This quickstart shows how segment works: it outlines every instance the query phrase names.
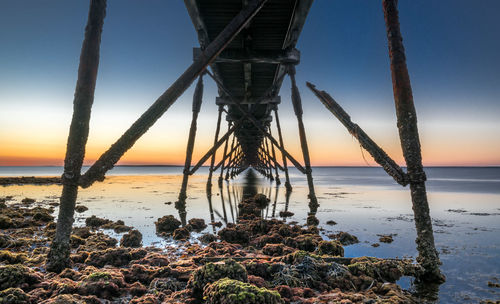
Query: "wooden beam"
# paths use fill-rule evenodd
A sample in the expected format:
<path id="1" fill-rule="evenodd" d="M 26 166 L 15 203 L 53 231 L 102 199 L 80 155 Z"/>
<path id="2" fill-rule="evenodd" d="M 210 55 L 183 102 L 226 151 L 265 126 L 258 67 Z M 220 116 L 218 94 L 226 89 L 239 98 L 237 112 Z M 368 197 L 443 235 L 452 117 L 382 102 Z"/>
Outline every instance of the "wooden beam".
<path id="1" fill-rule="evenodd" d="M 356 124 L 352 122 L 350 117 L 336 101 L 326 92 L 317 90 L 313 84 L 307 82 L 307 85 L 331 113 L 346 127 L 350 134 L 356 138 L 364 149 L 369 152 L 374 159 L 395 181 L 403 186 L 408 185 L 408 179 L 407 175 L 399 165 L 387 155 L 387 153 L 381 148 Z"/>
<path id="2" fill-rule="evenodd" d="M 231 49 L 226 49 L 215 59 L 215 63 L 256 63 L 279 64 L 299 64 L 300 60 L 300 52 L 297 48 L 292 48 L 284 50 L 247 50 L 243 48 L 236 49 L 230 48 Z M 200 55 L 202 51 L 201 48 L 193 48 L 193 60 L 196 60 Z"/>

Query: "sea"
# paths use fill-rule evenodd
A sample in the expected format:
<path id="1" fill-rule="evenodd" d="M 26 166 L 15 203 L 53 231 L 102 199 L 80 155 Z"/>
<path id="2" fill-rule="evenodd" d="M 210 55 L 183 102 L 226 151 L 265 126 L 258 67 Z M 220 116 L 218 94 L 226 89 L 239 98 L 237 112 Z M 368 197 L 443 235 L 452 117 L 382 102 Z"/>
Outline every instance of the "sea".
<path id="1" fill-rule="evenodd" d="M 488 282 L 500 283 L 500 167 L 427 167 L 427 188 L 436 244 L 442 263 L 442 270 L 448 279 L 427 297 L 437 303 L 477 303 L 483 299 L 500 300 L 500 288 L 488 286 Z M 417 254 L 415 242 L 416 235 L 409 188 L 398 185 L 380 167 L 313 167 L 314 188 L 320 205 L 316 215 L 320 221 L 321 234 L 324 239 L 329 239 L 328 235 L 346 231 L 358 237 L 359 243 L 345 247 L 345 257 L 371 256 L 389 258 L 415 258 Z M 176 246 L 175 241 L 158 237 L 155 232 L 155 221 L 165 215 L 179 216 L 174 203 L 178 197 L 181 184 L 183 168 L 174 166 L 118 166 L 109 172 L 105 180 L 79 192 L 77 204 L 86 205 L 90 210 L 76 214 L 75 225 L 84 225 L 85 218 L 94 215 L 116 221 L 120 219 L 142 232 L 144 246 Z M 206 189 L 208 168 L 202 167 L 197 173 L 189 177 L 187 205 L 187 218 L 203 218 L 206 222 L 219 221 L 224 224 L 237 221 L 237 203 L 246 193 L 264 193 L 270 200 L 270 205 L 261 213 L 264 218 L 279 218 L 305 224 L 308 212 L 308 189 L 306 177 L 295 169 L 290 169 L 290 180 L 293 190 L 288 196 L 284 185 L 285 175 L 280 175 L 281 185 L 266 179 L 251 169 L 246 170 L 236 177 L 218 185 L 219 173 L 215 174 L 212 183 L 212 195 L 207 195 Z M 36 198 L 42 205 L 57 201 L 61 191 L 61 185 L 11 185 L 0 187 L 0 197 L 12 196 L 19 201 L 26 197 Z M 0 167 L 0 176 L 61 176 L 62 167 Z M 418 288 L 411 278 L 404 277 L 398 282 L 404 288 L 414 291 Z M 380 235 L 390 235 L 394 238 L 392 243 L 379 242 Z M 286 210 L 292 212 L 293 216 L 281 218 L 279 213 Z M 203 233 L 216 233 L 218 229 L 209 225 Z M 105 232 L 117 238 L 122 236 L 111 231 Z M 196 241 L 199 234 L 192 234 L 192 241 Z M 335 225 L 326 223 L 334 220 Z"/>

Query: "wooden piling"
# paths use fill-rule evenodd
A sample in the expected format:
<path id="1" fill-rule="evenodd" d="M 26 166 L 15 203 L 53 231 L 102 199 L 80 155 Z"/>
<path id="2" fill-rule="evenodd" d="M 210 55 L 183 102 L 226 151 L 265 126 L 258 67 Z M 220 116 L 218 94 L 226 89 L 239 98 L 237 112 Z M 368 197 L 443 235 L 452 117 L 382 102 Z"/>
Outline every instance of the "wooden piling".
<path id="1" fill-rule="evenodd" d="M 319 205 L 316 198 L 315 191 L 313 183 L 312 172 L 308 147 L 305 130 L 302 117 L 303 113 L 301 100 L 300 93 L 296 85 L 295 74 L 295 68 L 292 64 L 288 68 L 288 73 L 291 81 L 292 89 L 292 101 L 295 114 L 297 118 L 299 132 L 299 136 L 301 144 L 306 172 L 307 179 L 309 191 L 309 197 L 310 201 L 309 205 L 311 213 L 315 213 Z"/>
<path id="2" fill-rule="evenodd" d="M 211 190 L 212 184 L 211 182 L 213 173 L 213 168 L 215 163 L 216 151 L 212 154 L 212 155 L 210 163 L 210 167 L 208 175 L 207 183 L 206 187 L 208 195 L 209 194 L 211 194 Z M 223 105 L 220 105 L 219 107 L 217 123 L 216 128 L 213 145 L 215 146 L 217 142 L 220 130 L 221 121 L 222 115 L 224 109 Z"/>
<path id="3" fill-rule="evenodd" d="M 435 246 L 432 226 L 425 186 L 426 177 L 423 169 L 416 113 L 413 100 L 412 91 L 400 29 L 396 0 L 382 0 L 387 34 L 396 113 L 400 139 L 403 153 L 407 166 L 417 235 L 416 243 L 419 254 L 417 260 L 425 270 L 425 274 L 420 277 L 423 281 L 443 282 L 445 278 L 441 273 L 439 267 L 441 263 Z"/>
<path id="4" fill-rule="evenodd" d="M 292 187 L 290 181 L 288 169 L 287 164 L 287 159 L 284 153 L 282 151 L 282 159 L 285 176 L 285 187 L 287 191 L 288 192 L 292 191 Z M 283 139 L 282 134 L 279 117 L 278 114 L 276 106 L 273 110 L 274 112 L 278 133 L 279 143 L 281 147 L 284 147 L 284 143 Z"/>
<path id="5" fill-rule="evenodd" d="M 94 99 L 94 94 L 99 63 L 100 45 L 104 19 L 106 14 L 106 0 L 91 0 L 87 24 L 81 51 L 78 76 L 73 103 L 73 115 L 70 127 L 62 179 L 63 188 L 60 200 L 60 205 L 55 235 L 52 241 L 47 258 L 46 268 L 48 271 L 59 272 L 70 266 L 70 237 L 74 220 L 74 212 L 78 191 L 78 183 L 85 154 L 85 148 L 88 137 L 91 109 Z"/>
<path id="6" fill-rule="evenodd" d="M 191 123 L 186 151 L 186 155 L 183 173 L 183 176 L 180 193 L 179 194 L 178 201 L 175 206 L 178 209 L 182 224 L 186 226 L 186 214 L 185 207 L 187 195 L 186 194 L 191 164 L 192 156 L 194 148 L 195 141 L 197 128 L 197 119 L 200 111 L 203 98 L 203 80 L 202 76 L 200 76 L 195 89 L 193 97 L 192 112 L 192 119 Z"/>

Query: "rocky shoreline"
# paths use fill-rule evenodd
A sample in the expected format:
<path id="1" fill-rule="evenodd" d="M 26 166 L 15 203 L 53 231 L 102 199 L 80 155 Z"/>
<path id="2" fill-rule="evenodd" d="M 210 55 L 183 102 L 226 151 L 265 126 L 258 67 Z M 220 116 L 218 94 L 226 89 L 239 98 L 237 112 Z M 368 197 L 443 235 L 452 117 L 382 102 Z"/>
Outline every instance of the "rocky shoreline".
<path id="1" fill-rule="evenodd" d="M 175 246 L 165 248 L 141 247 L 142 234 L 120 221 L 115 222 L 95 217 L 87 218 L 85 227 L 74 227 L 71 239 L 73 266 L 58 274 L 45 271 L 44 265 L 50 240 L 55 231 L 54 206 L 41 207 L 28 197 L 21 203 L 11 203 L 8 197 L 0 199 L 0 303 L 421 303 L 412 294 L 401 289 L 395 282 L 403 276 L 417 276 L 421 269 L 410 260 L 382 259 L 370 257 L 345 258 L 343 246 L 338 240 L 326 241 L 320 237 L 316 219 L 312 215 L 307 221 L 309 225 L 299 226 L 275 219 L 265 220 L 260 217 L 261 209 L 268 205 L 268 200 L 264 195 L 259 194 L 238 204 L 239 219 L 237 224 L 230 224 L 219 230 L 217 235 L 203 233 L 198 242 L 189 242 L 190 232 L 202 230 L 207 226 L 202 219 L 191 219 L 185 227 L 172 215 L 159 218 L 155 224 L 159 235 L 178 240 Z M 117 232 L 125 232 L 120 242 L 103 233 L 101 229 L 112 229 Z M 353 237 L 342 235 L 339 240 L 354 241 Z M 214 226 L 220 223 L 207 223 Z"/>
<path id="2" fill-rule="evenodd" d="M 61 178 L 59 177 L 43 177 L 27 176 L 24 176 L 20 177 L 0 177 L 0 185 L 6 186 L 7 185 L 14 185 L 18 184 L 20 185 L 27 184 L 44 185 L 57 184 L 61 184 Z"/>

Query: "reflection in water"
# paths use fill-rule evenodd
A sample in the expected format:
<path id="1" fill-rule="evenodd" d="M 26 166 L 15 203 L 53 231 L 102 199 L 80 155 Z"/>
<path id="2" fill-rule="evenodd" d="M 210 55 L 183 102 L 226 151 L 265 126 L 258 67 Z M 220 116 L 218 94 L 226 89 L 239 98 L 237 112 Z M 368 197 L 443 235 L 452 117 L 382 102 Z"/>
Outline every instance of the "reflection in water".
<path id="1" fill-rule="evenodd" d="M 429 196 L 435 229 L 436 245 L 440 251 L 443 264 L 442 268 L 449 280 L 439 288 L 439 299 L 440 303 L 478 303 L 481 298 L 499 298 L 494 288 L 487 288 L 487 281 L 499 276 L 500 262 L 500 168 L 429 168 Z M 316 193 L 322 204 L 316 215 L 321 223 L 322 235 L 326 240 L 328 235 L 344 230 L 359 237 L 360 243 L 345 247 L 345 256 L 406 257 L 416 256 L 415 243 L 415 231 L 409 193 L 387 179 L 384 171 L 379 168 L 314 168 Z M 182 167 L 117 167 L 105 181 L 87 189 L 81 189 L 78 203 L 87 206 L 90 210 L 76 214 L 75 226 L 85 226 L 85 218 L 93 215 L 114 220 L 124 220 L 126 225 L 135 227 L 142 233 L 144 245 L 162 248 L 170 241 L 157 237 L 154 221 L 163 215 L 178 214 L 174 205 L 182 179 Z M 294 213 L 285 220 L 304 224 L 309 210 L 307 203 L 308 188 L 304 176 L 297 170 L 291 168 L 290 177 L 294 187 L 291 193 L 282 188 L 277 193 L 276 216 L 286 210 Z M 188 218 L 202 218 L 207 222 L 211 221 L 206 194 L 207 169 L 201 168 L 199 173 L 190 177 L 189 194 L 187 205 Z M 20 203 L 24 197 L 36 198 L 38 203 L 43 206 L 57 201 L 61 191 L 61 186 L 12 185 L 0 188 L 0 196 L 13 196 L 14 201 Z M 235 188 L 238 201 L 244 197 L 246 192 L 268 192 L 266 186 L 275 188 L 275 184 L 267 183 L 256 171 L 252 182 L 246 180 L 249 169 L 228 183 Z M 228 222 L 227 190 L 214 189 L 211 200 L 215 221 Z M 372 248 L 371 244 L 378 242 L 379 234 L 391 234 L 397 233 L 393 243 Z M 409 280 L 401 283 L 404 289 L 411 288 Z M 416 291 L 425 293 L 417 284 L 413 283 Z M 50 171 L 44 176 L 61 174 Z M 212 232 L 214 227 L 209 227 L 203 232 Z M 253 191 L 247 186 L 254 183 Z M 327 224 L 331 219 L 336 225 Z M 28 171 L 25 175 L 36 175 Z M 194 234 L 193 240 L 199 235 Z M 122 235 L 112 235 L 117 238 Z"/>
<path id="2" fill-rule="evenodd" d="M 254 170 L 250 169 L 246 172 L 244 179 L 242 189 L 243 194 L 243 198 L 241 199 L 249 198 L 255 196 L 257 193 L 257 186 L 259 185 L 259 181 L 257 176 L 256 175 Z"/>

